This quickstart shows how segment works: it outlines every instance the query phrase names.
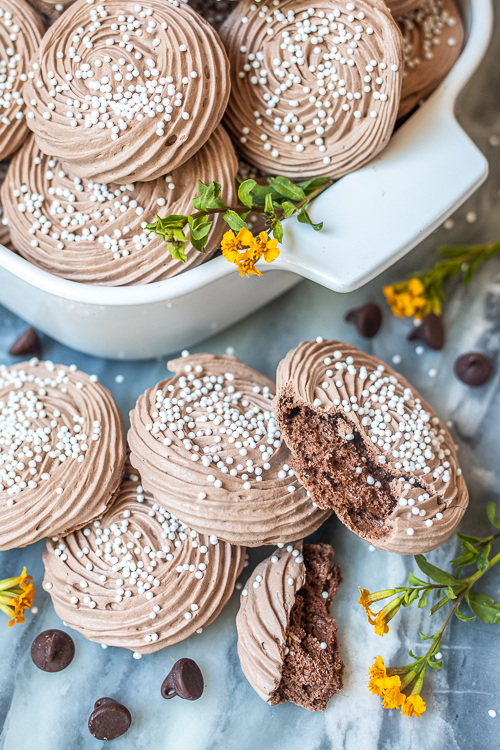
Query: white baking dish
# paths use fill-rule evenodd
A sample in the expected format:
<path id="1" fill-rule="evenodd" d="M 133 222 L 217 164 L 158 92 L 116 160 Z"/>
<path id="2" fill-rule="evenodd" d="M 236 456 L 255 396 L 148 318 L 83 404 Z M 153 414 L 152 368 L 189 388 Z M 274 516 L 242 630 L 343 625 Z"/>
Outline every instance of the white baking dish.
<path id="1" fill-rule="evenodd" d="M 467 43 L 458 61 L 436 92 L 394 135 L 385 151 L 368 165 L 338 181 L 317 199 L 310 212 L 314 221 L 324 221 L 324 229 L 318 233 L 292 219 L 287 221 L 280 257 L 270 267 L 263 263 L 263 278 L 240 279 L 234 266 L 220 256 L 175 278 L 143 286 L 115 288 L 98 287 L 67 281 L 42 271 L 0 245 L 0 302 L 41 330 L 73 348 L 99 356 L 115 358 L 147 358 L 166 354 L 192 345 L 244 317 L 297 283 L 303 276 L 338 292 L 349 292 L 371 280 L 426 237 L 482 183 L 489 169 L 485 158 L 461 128 L 454 116 L 455 99 L 478 65 L 486 49 L 492 28 L 491 0 L 472 0 L 462 7 L 467 27 Z"/>

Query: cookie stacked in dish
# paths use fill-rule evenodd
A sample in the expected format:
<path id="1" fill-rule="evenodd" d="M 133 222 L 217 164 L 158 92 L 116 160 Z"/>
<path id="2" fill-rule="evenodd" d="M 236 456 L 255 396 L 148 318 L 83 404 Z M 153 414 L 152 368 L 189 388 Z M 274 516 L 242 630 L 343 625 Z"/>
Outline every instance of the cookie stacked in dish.
<path id="1" fill-rule="evenodd" d="M 35 8 L 56 20 L 45 33 L 38 18 L 24 0 L 0 5 L 0 39 L 5 75 L 0 132 L 0 160 L 17 152 L 2 190 L 3 226 L 11 229 L 14 247 L 27 260 L 52 274 L 81 283 L 116 286 L 152 283 L 188 270 L 211 257 L 218 248 L 225 226 L 222 215 L 216 216 L 204 254 L 187 244 L 186 263 L 170 256 L 162 240 L 147 228 L 156 216 L 185 214 L 198 191 L 198 182 L 220 182 L 225 205 L 236 205 L 236 153 L 220 122 L 227 126 L 239 151 L 260 175 L 281 174 L 295 180 L 322 176 L 337 179 L 371 161 L 389 142 L 397 118 L 407 114 L 435 89 L 459 56 L 465 32 L 454 0 L 362 0 L 338 6 L 327 0 L 312 7 L 299 0 L 274 0 L 272 8 L 260 0 L 210 5 L 159 0 L 140 6 L 133 0 L 77 0 L 71 3 L 33 0 Z"/>
<path id="2" fill-rule="evenodd" d="M 15 249 L 27 259 L 50 273 L 78 282 L 117 286 L 155 282 L 186 270 L 211 257 L 219 245 L 223 230 L 222 217 L 217 217 L 204 255 L 188 244 L 185 265 L 171 257 L 160 239 L 146 228 L 157 212 L 173 214 L 187 212 L 198 190 L 198 181 L 223 183 L 222 197 L 229 205 L 235 202 L 237 162 L 234 150 L 220 123 L 229 97 L 229 65 L 223 45 L 213 28 L 190 7 L 159 0 L 143 7 L 131 1 L 105 0 L 101 3 L 77 0 L 41 38 L 40 33 L 23 60 L 25 69 L 17 71 L 23 81 L 22 137 L 25 141 L 29 128 L 34 132 L 14 157 L 3 192 L 4 222 L 13 229 Z"/>

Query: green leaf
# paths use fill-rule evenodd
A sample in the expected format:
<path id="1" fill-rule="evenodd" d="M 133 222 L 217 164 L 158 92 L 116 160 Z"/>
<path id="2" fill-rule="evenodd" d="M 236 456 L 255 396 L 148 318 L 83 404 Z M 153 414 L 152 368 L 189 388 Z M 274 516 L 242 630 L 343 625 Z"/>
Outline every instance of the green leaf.
<path id="1" fill-rule="evenodd" d="M 408 584 L 411 586 L 423 586 L 428 585 L 423 580 L 419 579 L 414 575 L 412 571 L 411 570 L 408 576 Z"/>
<path id="2" fill-rule="evenodd" d="M 422 640 L 433 640 L 436 636 L 436 634 L 430 635 L 425 635 L 419 628 L 419 633 Z"/>
<path id="3" fill-rule="evenodd" d="M 265 203 L 265 198 L 267 194 L 271 195 L 272 199 L 278 204 L 282 201 L 282 196 L 278 193 L 273 190 L 270 186 L 266 186 L 256 185 L 252 192 L 254 199 L 254 205 L 262 207 Z"/>
<path id="4" fill-rule="evenodd" d="M 457 537 L 462 540 L 465 541 L 470 542 L 471 544 L 484 542 L 488 541 L 492 538 L 491 537 L 481 538 L 467 535 L 457 532 Z"/>
<path id="5" fill-rule="evenodd" d="M 282 224 L 280 220 L 276 220 L 275 222 L 274 220 L 272 227 L 273 237 L 278 240 L 279 243 L 281 243 L 283 239 L 283 228 Z"/>
<path id="6" fill-rule="evenodd" d="M 306 210 L 305 206 L 303 206 L 300 211 L 297 217 L 299 223 L 306 224 L 310 225 L 315 231 L 321 230 L 323 226 L 323 222 L 321 222 L 314 224 L 310 218 Z"/>
<path id="7" fill-rule="evenodd" d="M 279 176 L 269 178 L 269 183 L 272 188 L 282 196 L 290 200 L 299 201 L 306 199 L 306 195 L 303 189 L 298 185 L 293 183 L 285 177 Z"/>
<path id="8" fill-rule="evenodd" d="M 268 193 L 265 197 L 265 202 L 264 206 L 265 212 L 270 214 L 274 214 L 274 210 L 273 201 L 271 196 L 272 195 Z"/>
<path id="9" fill-rule="evenodd" d="M 475 621 L 476 617 L 475 615 L 471 617 L 466 617 L 460 610 L 458 606 L 457 606 L 454 611 L 455 614 L 458 619 L 463 621 L 466 622 L 471 622 Z"/>
<path id="10" fill-rule="evenodd" d="M 252 208 L 253 202 L 253 197 L 251 194 L 253 188 L 257 185 L 256 181 L 252 179 L 248 179 L 243 182 L 239 185 L 238 192 L 239 201 L 249 208 Z"/>
<path id="11" fill-rule="evenodd" d="M 213 224 L 213 221 L 205 221 L 201 223 L 198 223 L 192 220 L 192 217 L 189 217 L 190 221 L 189 223 L 190 227 L 190 236 L 197 240 L 207 237 Z"/>
<path id="12" fill-rule="evenodd" d="M 471 591 L 469 592 L 468 601 L 469 606 L 472 611 L 482 622 L 496 624 L 500 624 L 500 602 L 496 602 L 490 597 L 484 594 Z"/>
<path id="13" fill-rule="evenodd" d="M 246 223 L 239 214 L 229 208 L 225 213 L 223 217 L 232 230 L 237 234 L 241 228 L 248 228 Z"/>
<path id="14" fill-rule="evenodd" d="M 204 254 L 206 253 L 205 248 L 206 242 L 207 244 L 208 237 L 204 237 L 199 239 L 195 238 L 190 232 L 190 241 L 193 247 L 198 251 Z"/>
<path id="15" fill-rule="evenodd" d="M 458 579 L 451 574 L 444 571 L 428 562 L 423 555 L 418 555 L 414 558 L 421 571 L 435 582 L 444 585 L 453 585 L 459 583 Z"/>
<path id="16" fill-rule="evenodd" d="M 331 182 L 330 178 L 324 177 L 318 177 L 302 182 L 296 183 L 299 187 L 303 189 L 307 196 L 312 193 Z"/>
<path id="17" fill-rule="evenodd" d="M 444 599 L 439 600 L 437 604 L 433 606 L 431 610 L 430 615 L 432 615 L 436 612 L 447 603 L 451 600 L 446 596 L 442 598 Z"/>
<path id="18" fill-rule="evenodd" d="M 213 201 L 218 198 L 221 192 L 221 185 L 218 183 L 213 181 L 206 187 L 199 179 L 198 183 L 199 189 L 199 196 L 193 199 L 193 205 L 196 210 L 206 210 Z"/>
<path id="19" fill-rule="evenodd" d="M 430 589 L 424 589 L 426 590 L 422 591 L 418 605 L 418 608 L 425 608 L 427 604 L 427 597 L 430 592 Z"/>
<path id="20" fill-rule="evenodd" d="M 491 524 L 497 528 L 500 528 L 500 521 L 496 515 L 496 502 L 488 502 L 486 509 L 487 516 Z"/>
<path id="21" fill-rule="evenodd" d="M 173 229 L 171 232 L 171 236 L 168 242 L 167 246 L 169 251 L 171 255 L 175 260 L 179 260 L 183 263 L 185 263 L 187 258 L 186 257 L 185 250 L 186 240 L 182 230 L 178 229 Z"/>
<path id="22" fill-rule="evenodd" d="M 432 669 L 436 669 L 438 670 L 442 668 L 442 662 L 433 660 L 429 660 L 428 663 L 428 664 Z"/>
<path id="23" fill-rule="evenodd" d="M 449 599 L 452 600 L 456 599 L 457 597 L 453 589 L 449 586 L 446 589 L 446 594 Z"/>
<path id="24" fill-rule="evenodd" d="M 284 201 L 281 206 L 283 213 L 284 218 L 288 218 L 290 216 L 295 212 L 299 210 L 294 204 L 288 201 Z"/>
<path id="25" fill-rule="evenodd" d="M 479 571 L 484 572 L 489 569 L 489 557 L 491 549 L 491 542 L 488 542 L 483 548 L 477 560 L 477 567 Z"/>
<path id="26" fill-rule="evenodd" d="M 406 607 L 411 606 L 412 603 L 418 598 L 420 593 L 418 590 L 415 589 L 407 591 L 403 601 L 403 606 Z"/>

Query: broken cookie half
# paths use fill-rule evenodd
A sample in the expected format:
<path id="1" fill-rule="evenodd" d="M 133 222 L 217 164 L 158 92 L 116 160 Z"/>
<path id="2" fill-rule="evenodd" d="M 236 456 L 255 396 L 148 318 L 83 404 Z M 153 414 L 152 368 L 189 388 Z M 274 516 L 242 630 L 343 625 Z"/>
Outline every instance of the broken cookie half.
<path id="1" fill-rule="evenodd" d="M 238 652 L 242 669 L 249 682 L 262 699 L 272 705 L 290 701 L 311 711 L 324 711 L 330 698 L 343 687 L 342 678 L 344 665 L 340 657 L 336 622 L 329 614 L 330 606 L 342 580 L 339 566 L 333 563 L 334 550 L 328 544 L 305 544 L 300 542 L 280 549 L 257 566 L 242 592 L 240 609 L 236 619 L 238 635 Z"/>
<path id="2" fill-rule="evenodd" d="M 277 423 L 294 458 L 288 462 L 318 508 L 331 508 L 346 526 L 376 547 L 401 554 L 416 554 L 429 551 L 441 545 L 457 527 L 468 504 L 468 493 L 457 458 L 453 439 L 433 410 L 401 375 L 377 358 L 360 351 L 350 344 L 320 339 L 302 343 L 281 361 L 277 375 L 277 395 L 273 404 Z"/>

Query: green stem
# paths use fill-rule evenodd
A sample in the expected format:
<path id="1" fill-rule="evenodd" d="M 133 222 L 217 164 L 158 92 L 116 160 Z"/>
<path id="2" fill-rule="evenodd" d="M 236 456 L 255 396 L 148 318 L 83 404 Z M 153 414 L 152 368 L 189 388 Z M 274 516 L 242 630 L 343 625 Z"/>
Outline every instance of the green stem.
<path id="1" fill-rule="evenodd" d="M 264 207 L 255 206 L 250 209 L 245 206 L 230 206 L 222 208 L 210 209 L 206 211 L 199 211 L 191 215 L 194 220 L 206 215 L 209 216 L 226 212 L 226 211 L 231 210 L 239 214 L 249 211 L 256 213 L 264 214 L 268 213 Z M 325 190 L 333 184 L 333 180 L 326 183 L 314 191 L 304 199 L 295 205 L 299 211 L 304 206 L 309 204 Z M 279 212 L 283 215 L 284 209 L 278 207 L 275 209 L 275 213 Z"/>

